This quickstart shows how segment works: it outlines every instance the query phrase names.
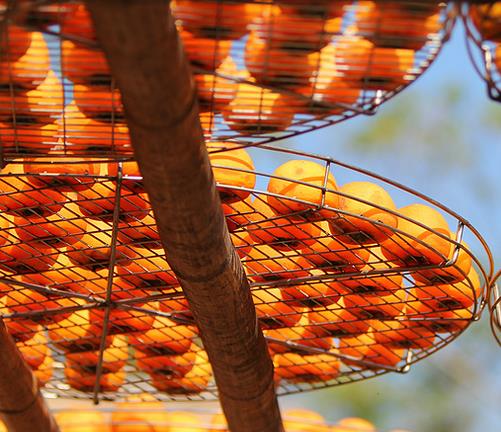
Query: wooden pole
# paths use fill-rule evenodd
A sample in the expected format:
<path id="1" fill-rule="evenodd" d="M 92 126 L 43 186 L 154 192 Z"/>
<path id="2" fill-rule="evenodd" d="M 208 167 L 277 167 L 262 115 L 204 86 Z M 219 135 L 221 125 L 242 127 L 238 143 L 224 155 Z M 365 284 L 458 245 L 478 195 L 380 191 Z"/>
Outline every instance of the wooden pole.
<path id="1" fill-rule="evenodd" d="M 277 432 L 283 430 L 273 382 L 273 365 L 257 320 L 245 272 L 230 240 L 210 165 L 198 116 L 198 107 L 194 81 L 166 0 L 85 0 L 93 19 L 98 39 L 104 50 L 121 94 L 135 155 L 142 173 L 169 263 L 177 276 L 189 302 L 210 360 L 219 391 L 220 401 L 232 432 Z"/>
<path id="2" fill-rule="evenodd" d="M 0 415 L 10 432 L 59 432 L 59 428 L 49 411 L 39 390 L 37 381 L 29 367 L 24 360 L 16 345 L 8 333 L 2 320 L 0 320 Z"/>

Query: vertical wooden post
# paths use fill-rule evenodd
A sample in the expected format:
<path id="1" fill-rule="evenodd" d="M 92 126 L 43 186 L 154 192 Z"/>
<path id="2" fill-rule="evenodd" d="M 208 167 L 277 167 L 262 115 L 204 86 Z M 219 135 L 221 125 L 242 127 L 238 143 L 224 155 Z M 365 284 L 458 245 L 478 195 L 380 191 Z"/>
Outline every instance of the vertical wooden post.
<path id="1" fill-rule="evenodd" d="M 0 320 L 0 415 L 7 426 L 8 430 L 12 432 L 58 432 L 59 428 L 49 411 L 42 396 L 39 391 L 37 381 L 8 332 L 2 320 Z"/>
<path id="2" fill-rule="evenodd" d="M 232 432 L 277 432 L 283 430 L 273 382 L 273 365 L 257 320 L 246 276 L 229 236 L 208 157 L 198 116 L 198 107 L 194 81 L 167 2 L 160 0 L 85 0 L 93 19 L 98 39 L 106 54 L 113 74 L 121 93 L 135 155 L 143 176 L 169 263 L 175 272 L 188 299 L 211 363 L 219 390 L 220 401 Z"/>

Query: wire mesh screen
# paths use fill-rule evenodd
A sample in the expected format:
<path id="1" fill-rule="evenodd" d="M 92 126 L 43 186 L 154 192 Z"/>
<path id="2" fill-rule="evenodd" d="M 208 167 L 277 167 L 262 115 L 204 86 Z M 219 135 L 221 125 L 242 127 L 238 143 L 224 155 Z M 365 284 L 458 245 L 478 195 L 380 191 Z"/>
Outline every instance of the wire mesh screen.
<path id="1" fill-rule="evenodd" d="M 461 217 L 423 195 L 371 173 L 334 160 L 264 146 L 248 152 L 240 148 L 210 156 L 230 234 L 250 281 L 255 307 L 274 362 L 277 391 L 282 395 L 361 380 L 390 371 L 405 372 L 413 364 L 449 343 L 480 315 L 492 275 L 492 256 L 482 237 Z M 123 400 L 131 395 L 149 393 L 161 400 L 196 400 L 217 398 L 217 390 L 190 309 L 176 278 L 165 260 L 155 222 L 135 161 L 101 163 L 89 159 L 57 164 L 41 158 L 26 158 L 6 166 L 0 174 L 0 257 L 2 314 L 8 328 L 49 395 L 102 400 Z M 269 166 L 270 159 L 280 166 L 259 171 L 254 166 Z"/>
<path id="2" fill-rule="evenodd" d="M 499 287 L 499 279 L 501 276 L 501 270 L 499 270 L 494 276 L 492 281 L 490 297 L 490 304 L 489 302 L 490 310 L 491 328 L 494 336 L 499 345 L 501 346 L 501 293 Z"/>
<path id="3" fill-rule="evenodd" d="M 378 106 L 404 88 L 424 72 L 439 52 L 454 22 L 454 10 L 443 3 L 428 1 L 399 1 L 314 2 L 302 1 L 181 1 L 170 2 L 185 50 L 191 63 L 198 89 L 201 125 L 209 142 L 229 141 L 243 145 L 257 145 L 300 134 L 336 123 L 359 114 L 373 114 Z M 9 10 L 4 0 L 0 65 L 0 142 L 4 157 L 14 157 L 21 154 L 38 155 L 48 154 L 112 157 L 132 153 L 120 97 L 106 60 L 96 41 L 89 15 L 84 6 L 75 2 L 44 2 L 28 11 Z"/>
<path id="4" fill-rule="evenodd" d="M 489 97 L 493 100 L 500 102 L 501 96 L 501 2 L 486 2 L 482 4 L 463 4 L 461 10 L 461 14 L 464 25 L 466 29 L 466 41 L 468 52 L 476 71 L 486 83 Z"/>

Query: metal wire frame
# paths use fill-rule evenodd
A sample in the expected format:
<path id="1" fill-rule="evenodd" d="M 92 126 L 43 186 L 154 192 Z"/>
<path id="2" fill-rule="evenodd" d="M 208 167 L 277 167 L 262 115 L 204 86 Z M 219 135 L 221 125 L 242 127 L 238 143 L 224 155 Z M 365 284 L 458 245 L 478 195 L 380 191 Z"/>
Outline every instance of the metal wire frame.
<path id="1" fill-rule="evenodd" d="M 470 8 L 476 6 L 465 3 L 459 3 L 457 7 L 460 14 L 459 16 L 465 29 L 465 41 L 467 52 L 474 69 L 479 76 L 486 84 L 487 95 L 492 101 L 501 102 L 501 72 L 496 66 L 494 61 L 495 51 L 498 44 L 494 42 L 484 39 L 475 26 L 470 17 Z"/>
<path id="2" fill-rule="evenodd" d="M 494 276 L 492 280 L 491 287 L 491 291 L 489 296 L 490 322 L 491 328 L 494 336 L 499 345 L 501 346 L 501 294 L 499 288 L 499 280 L 501 276 L 501 270 L 499 270 Z"/>
<path id="3" fill-rule="evenodd" d="M 222 165 L 214 165 L 216 180 L 221 169 L 231 172 L 230 180 L 249 173 L 256 177 L 257 186 L 247 187 L 218 183 L 223 198 L 245 193 L 254 199 L 225 204 L 227 221 L 236 223 L 231 229 L 235 244 L 248 271 L 257 310 L 279 370 L 295 370 L 278 362 L 291 357 L 308 371 L 312 368 L 322 377 L 281 378 L 277 391 L 282 395 L 349 383 L 391 372 L 406 373 L 412 365 L 454 340 L 470 322 L 480 318 L 492 276 L 493 260 L 486 242 L 469 223 L 451 210 L 420 193 L 370 172 L 332 159 L 295 151 L 264 146 L 253 150 L 254 157 L 310 160 L 320 164 L 322 181 L 316 185 L 267 173 Z M 37 342 L 29 336 L 40 332 L 51 335 L 49 344 L 54 361 L 53 375 L 44 386 L 46 395 L 103 400 L 123 400 L 146 391 L 159 400 L 212 400 L 218 396 L 205 359 L 189 379 L 200 387 L 185 395 L 178 390 L 163 391 L 160 383 L 140 367 L 140 360 L 154 363 L 157 357 L 165 358 L 166 351 L 157 346 L 148 347 L 153 339 L 147 333 L 156 324 L 160 340 L 165 335 L 193 348 L 201 346 L 181 289 L 172 279 L 167 266 L 157 263 L 163 254 L 157 239 L 148 237 L 155 229 L 154 222 L 146 218 L 144 210 L 129 192 L 129 187 L 140 187 L 140 179 L 118 169 L 116 176 L 101 170 L 89 175 L 43 173 L 32 173 L 37 165 L 35 160 L 26 174 L 12 164 L 0 175 L 1 205 L 7 208 L 0 215 L 0 237 L 6 240 L 0 247 L 0 266 L 4 275 L 0 280 L 0 294 L 4 296 L 3 316 L 21 346 L 37 350 Z M 322 224 L 315 233 L 305 228 L 325 209 L 332 193 L 362 202 L 387 213 L 397 215 L 399 211 L 332 189 L 328 180 L 331 174 L 343 183 L 348 180 L 369 181 L 382 185 L 400 205 L 421 201 L 440 211 L 455 231 L 450 238 L 417 221 L 415 225 L 448 242 L 452 253 L 442 256 L 442 262 L 425 265 L 420 261 L 396 264 L 370 249 L 358 268 L 339 262 L 324 266 L 318 262 L 323 253 L 315 250 L 315 246 L 327 240 L 343 238 Z M 437 313 L 417 311 L 419 285 L 414 277 L 424 271 L 458 273 L 465 279 L 459 283 L 471 305 L 466 309 L 438 312 L 439 332 L 421 334 L 416 328 L 437 321 Z M 65 258 L 83 234 L 68 228 L 58 239 L 58 249 L 54 248 L 54 238 L 41 233 L 35 242 L 48 242 L 40 252 L 32 253 L 33 240 L 22 242 L 17 238 L 43 225 L 35 222 L 45 211 L 56 211 L 51 220 L 75 223 L 85 219 L 88 239 L 77 248 L 89 257 L 106 243 L 108 258 L 95 265 L 69 261 Z M 340 320 L 346 326 L 372 326 L 380 337 L 391 336 L 398 323 L 410 326 L 407 334 L 418 346 L 403 349 L 388 364 L 363 356 L 368 336 L 361 330 L 346 334 L 338 330 L 319 337 L 307 333 L 336 325 Z M 48 259 L 52 267 L 39 273 L 14 274 L 1 252 L 14 244 L 20 245 L 34 259 Z M 68 351 L 83 351 L 76 367 L 89 372 L 89 366 L 77 365 L 91 349 L 94 354 L 92 387 L 71 388 L 68 384 Z M 370 222 L 375 229 L 392 230 L 390 241 L 414 242 L 432 253 L 439 252 L 425 242 L 399 229 L 345 210 L 335 209 L 334 221 Z M 272 179 L 281 179 L 319 191 L 320 201 L 314 202 L 268 192 L 265 185 Z M 53 209 L 54 201 L 22 204 L 30 189 L 46 197 L 53 186 L 61 187 L 65 178 L 74 186 L 61 193 L 60 209 Z M 286 215 L 268 214 L 260 205 L 269 203 L 268 198 L 282 199 L 287 204 L 305 204 L 305 209 L 293 209 Z M 119 382 L 109 373 L 110 353 L 116 353 L 117 361 L 123 363 Z M 469 256 L 480 278 L 480 286 L 462 266 L 463 256 Z M 355 252 L 368 248 L 364 243 L 341 247 L 338 242 L 329 252 Z M 363 292 L 368 287 L 392 291 L 392 295 L 374 296 Z M 120 347 L 109 346 L 124 331 L 129 345 Z M 100 216 L 84 217 L 81 213 L 90 203 Z M 447 297 L 446 286 L 440 284 L 433 295 Z M 74 187 L 101 191 L 94 198 Z M 64 211 L 71 206 L 77 206 L 73 214 L 63 220 Z M 127 261 L 131 260 L 139 266 L 127 274 Z M 119 313 L 129 313 L 136 327 L 132 326 Z M 260 237 L 264 233 L 280 233 L 270 239 Z M 23 215 L 12 225 L 12 212 Z M 139 278 L 140 282 L 126 283 L 127 276 Z M 293 234 L 298 238 L 281 238 L 284 232 Z M 302 259 L 300 267 L 288 268 L 288 262 L 297 264 Z M 182 378 L 183 371 L 176 375 L 174 370 L 172 377 Z M 342 347 L 347 339 L 354 346 Z M 158 276 L 154 284 L 146 279 Z M 71 181 L 84 178 L 82 184 Z M 346 311 L 358 314 L 346 317 Z M 82 321 L 82 313 L 90 323 Z M 401 313 L 405 305 L 407 316 Z"/>
<path id="4" fill-rule="evenodd" d="M 455 21 L 455 8 L 442 6 L 442 22 L 439 30 L 424 40 L 419 36 L 402 36 L 406 44 L 425 44 L 416 53 L 412 69 L 408 70 L 401 83 L 386 89 L 376 89 L 368 77 L 378 67 L 388 68 L 385 62 L 394 60 L 377 60 L 372 51 L 364 78 L 354 86 L 360 89 L 359 97 L 349 101 L 345 96 L 331 101 L 323 93 L 326 79 L 351 78 L 332 62 L 319 73 L 322 67 L 320 55 L 312 64 L 310 89 L 298 88 L 297 83 L 305 80 L 304 74 L 291 63 L 277 61 L 274 52 L 265 52 L 262 59 L 247 67 L 261 70 L 259 78 L 250 76 L 246 66 L 245 53 L 249 32 L 264 32 L 270 42 L 278 31 L 279 39 L 284 36 L 275 28 L 282 22 L 272 14 L 269 21 L 259 24 L 259 21 L 249 24 L 244 36 L 232 41 L 226 40 L 223 35 L 216 33 L 209 48 L 204 48 L 206 54 L 196 53 L 193 69 L 197 77 L 205 77 L 202 101 L 202 124 L 206 132 L 206 139 L 211 142 L 229 141 L 244 146 L 254 146 L 296 136 L 340 122 L 361 114 L 373 115 L 381 104 L 394 96 L 423 74 L 439 53 L 442 45 L 448 38 Z M 114 82 L 100 87 L 113 99 L 110 113 L 96 119 L 102 123 L 85 132 L 79 131 L 79 123 L 72 124 L 72 118 L 68 116 L 66 106 L 74 86 L 70 80 L 65 79 L 61 91 L 64 103 L 51 114 L 53 119 L 59 117 L 59 132 L 36 146 L 27 142 L 27 132 L 20 127 L 3 131 L 3 153 L 5 158 L 14 157 L 22 153 L 41 155 L 50 149 L 55 156 L 72 154 L 114 158 L 132 154 L 132 149 L 120 129 L 125 127 L 119 101 L 115 99 Z M 343 21 L 339 29 L 329 29 L 327 11 L 318 11 L 310 20 L 320 20 L 322 25 L 317 40 L 310 41 L 318 54 L 326 35 L 334 48 L 338 40 L 348 37 L 365 37 L 377 40 L 387 37 L 382 28 L 388 33 L 388 23 L 373 23 L 353 32 L 359 15 L 366 12 L 355 3 L 344 8 Z M 29 28 L 59 37 L 58 44 L 49 46 L 50 56 L 64 78 L 69 78 L 62 60 L 64 53 L 64 40 L 74 41 L 78 46 L 96 49 L 96 42 L 81 35 L 64 32 L 53 26 L 36 26 L 36 19 L 30 19 Z M 80 52 L 80 70 L 74 70 L 70 77 L 79 81 L 92 61 Z M 98 106 L 91 93 L 81 94 L 79 98 L 80 108 L 85 105 L 89 112 Z M 286 43 L 289 51 L 300 48 L 305 43 L 301 40 L 294 42 L 295 29 L 287 27 L 284 33 L 293 40 Z M 216 31 L 224 15 L 225 8 L 242 2 L 218 2 Z M 219 66 L 218 56 L 224 55 L 234 67 Z M 11 95 L 13 102 L 7 108 L 16 117 L 15 96 Z M 422 12 L 413 12 L 415 21 L 427 19 Z M 333 92 L 347 92 L 342 83 L 333 87 Z M 108 141 L 100 147 L 91 143 L 92 138 Z M 280 80 L 271 79 L 272 70 L 277 67 Z M 274 5 L 263 1 L 261 6 L 270 9 Z M 421 6 L 425 3 L 417 1 L 409 4 L 415 7 Z M 62 19 L 64 13 L 55 14 L 55 21 Z M 356 73 L 360 75 L 362 66 L 355 64 Z M 414 24 L 406 22 L 406 28 L 413 28 Z M 86 140 L 88 145 L 75 144 Z M 317 85 L 323 89 L 318 94 Z M 225 146 L 214 151 L 224 151 Z M 397 35 L 403 29 L 396 28 Z M 253 2 L 254 7 L 261 3 Z M 225 45 L 231 44 L 231 50 Z"/>

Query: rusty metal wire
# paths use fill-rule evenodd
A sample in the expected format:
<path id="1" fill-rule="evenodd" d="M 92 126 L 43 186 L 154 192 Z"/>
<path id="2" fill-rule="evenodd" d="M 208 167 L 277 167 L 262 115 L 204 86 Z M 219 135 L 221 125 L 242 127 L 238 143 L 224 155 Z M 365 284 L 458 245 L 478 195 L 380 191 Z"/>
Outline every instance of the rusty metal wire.
<path id="1" fill-rule="evenodd" d="M 497 102 L 501 102 L 501 35 L 493 29 L 501 25 L 501 13 L 499 10 L 499 4 L 495 2 L 489 3 L 477 5 L 465 3 L 458 6 L 460 13 L 460 17 L 466 30 L 466 45 L 468 54 L 476 72 L 486 84 L 486 88 L 489 98 Z"/>
<path id="2" fill-rule="evenodd" d="M 389 372 L 405 373 L 414 364 L 452 341 L 482 314 L 492 279 L 493 259 L 484 240 L 471 224 L 446 207 L 413 190 L 365 170 L 328 158 L 266 146 L 253 149 L 251 154 L 240 148 L 210 156 L 230 234 L 247 271 L 257 312 L 275 363 L 278 394 L 289 394 L 357 381 Z M 159 400 L 209 400 L 217 398 L 217 390 L 187 302 L 174 275 L 165 261 L 156 226 L 134 161 L 104 163 L 80 159 L 64 165 L 28 158 L 7 165 L 0 173 L 0 287 L 2 318 L 44 384 L 44 392 L 52 397 L 92 398 L 96 400 L 126 400 L 135 395 L 149 393 Z M 285 162 L 272 173 L 253 168 L 270 159 Z M 423 218 L 418 211 L 409 213 L 407 209 L 427 209 L 444 222 Z M 365 194 L 374 189 L 378 195 Z"/>
<path id="3" fill-rule="evenodd" d="M 253 146 L 291 137 L 331 125 L 358 115 L 373 115 L 379 106 L 409 85 L 429 67 L 448 38 L 455 20 L 455 9 L 443 3 L 411 0 L 404 2 L 336 2 L 336 6 L 293 1 L 257 2 L 225 1 L 180 1 L 172 3 L 188 58 L 192 64 L 199 92 L 200 118 L 207 140 L 212 143 L 231 142 L 244 146 Z M 39 6 L 5 26 L 0 43 L 3 56 L 0 89 L 0 145 L 4 158 L 14 158 L 20 155 L 71 155 L 115 158 L 132 155 L 119 93 L 110 75 L 106 61 L 95 40 L 88 15 L 80 4 L 73 2 L 42 2 Z"/>
<path id="4" fill-rule="evenodd" d="M 489 297 L 490 319 L 490 323 L 493 334 L 497 342 L 501 347 L 501 294 L 499 288 L 499 280 L 501 276 L 501 270 L 499 270 L 494 276 L 492 280 L 491 287 L 491 291 Z"/>

